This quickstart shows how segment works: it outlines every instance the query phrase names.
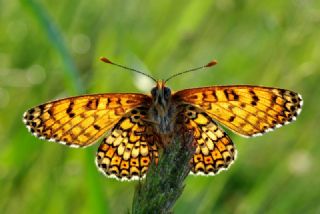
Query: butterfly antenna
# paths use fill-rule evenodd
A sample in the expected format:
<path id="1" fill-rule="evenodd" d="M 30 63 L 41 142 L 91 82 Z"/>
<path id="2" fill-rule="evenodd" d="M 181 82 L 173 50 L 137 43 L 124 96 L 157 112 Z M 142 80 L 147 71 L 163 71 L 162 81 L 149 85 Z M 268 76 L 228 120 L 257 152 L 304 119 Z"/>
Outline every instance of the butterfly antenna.
<path id="1" fill-rule="evenodd" d="M 165 83 L 171 79 L 180 75 L 190 72 L 203 69 L 206 68 L 211 67 L 217 64 L 217 61 L 215 60 L 213 60 L 211 61 L 205 65 L 195 68 L 191 69 L 175 74 L 171 76 L 165 80 Z"/>
<path id="2" fill-rule="evenodd" d="M 100 57 L 100 60 L 103 62 L 117 66 L 123 68 L 123 69 L 132 71 L 140 74 L 150 78 L 151 79 L 156 82 L 157 82 L 157 80 L 151 76 L 138 70 L 124 66 L 113 62 L 108 59 L 109 58 L 104 57 Z"/>

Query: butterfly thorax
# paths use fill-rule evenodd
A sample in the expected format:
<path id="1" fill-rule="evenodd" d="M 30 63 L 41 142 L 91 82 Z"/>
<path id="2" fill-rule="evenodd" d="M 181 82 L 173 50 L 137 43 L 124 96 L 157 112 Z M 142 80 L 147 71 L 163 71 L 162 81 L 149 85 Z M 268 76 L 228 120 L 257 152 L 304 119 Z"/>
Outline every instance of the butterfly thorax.
<path id="1" fill-rule="evenodd" d="M 154 128 L 156 132 L 157 133 L 161 136 L 166 136 L 166 138 L 171 136 L 173 132 L 174 128 L 174 121 L 175 109 L 173 105 L 172 104 L 171 96 L 171 92 L 170 88 L 166 87 L 165 88 L 164 81 L 160 80 L 161 81 L 157 81 L 157 85 L 151 90 L 152 100 L 152 104 L 150 108 L 149 115 L 149 117 L 152 122 Z"/>

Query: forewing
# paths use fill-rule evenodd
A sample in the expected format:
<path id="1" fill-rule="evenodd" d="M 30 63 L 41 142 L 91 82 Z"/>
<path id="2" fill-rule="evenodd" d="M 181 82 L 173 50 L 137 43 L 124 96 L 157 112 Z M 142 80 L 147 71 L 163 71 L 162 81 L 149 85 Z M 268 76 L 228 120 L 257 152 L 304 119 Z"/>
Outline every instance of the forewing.
<path id="1" fill-rule="evenodd" d="M 117 122 L 126 112 L 139 105 L 146 105 L 150 104 L 150 99 L 147 95 L 139 94 L 96 94 L 94 95 L 89 95 L 67 98 L 46 103 L 33 108 L 24 113 L 23 120 L 30 132 L 38 138 L 61 143 L 73 147 L 84 147 L 92 144 Z"/>
<path id="2" fill-rule="evenodd" d="M 158 150 L 154 140 L 154 136 L 152 131 L 152 127 L 145 121 L 147 113 L 147 109 L 143 107 L 135 108 L 125 116 L 115 125 L 110 134 L 103 141 L 98 149 L 96 157 L 96 164 L 101 172 L 108 177 L 111 177 L 122 180 L 136 180 L 144 177 L 152 161 L 158 162 Z"/>
<path id="3" fill-rule="evenodd" d="M 202 109 L 216 120 L 233 131 L 244 136 L 252 136 L 259 135 L 280 126 L 287 124 L 296 119 L 297 115 L 300 113 L 303 102 L 301 96 L 295 92 L 283 89 L 255 86 L 218 86 L 190 89 L 179 91 L 173 95 L 173 99 L 177 102 L 188 103 L 192 104 Z"/>
<path id="4" fill-rule="evenodd" d="M 213 121 L 211 117 L 200 109 L 195 107 L 191 105 L 185 105 L 182 112 L 184 120 L 184 126 L 193 133 L 196 145 L 196 150 L 194 155 L 190 162 L 191 164 L 191 173 L 198 175 L 216 175 L 219 171 L 227 169 L 230 165 L 236 158 L 236 150 L 234 145 L 232 141 L 228 135 Z"/>

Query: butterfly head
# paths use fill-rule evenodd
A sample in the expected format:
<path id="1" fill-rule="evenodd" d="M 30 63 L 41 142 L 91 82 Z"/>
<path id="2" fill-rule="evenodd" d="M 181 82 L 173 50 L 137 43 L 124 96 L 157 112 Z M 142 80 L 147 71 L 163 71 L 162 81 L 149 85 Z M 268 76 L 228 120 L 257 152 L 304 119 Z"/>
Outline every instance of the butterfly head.
<path id="1" fill-rule="evenodd" d="M 154 105 L 157 106 L 164 111 L 166 111 L 171 97 L 171 89 L 165 86 L 165 81 L 161 80 L 158 81 L 157 81 L 156 85 L 153 89 L 152 87 L 151 93 Z"/>

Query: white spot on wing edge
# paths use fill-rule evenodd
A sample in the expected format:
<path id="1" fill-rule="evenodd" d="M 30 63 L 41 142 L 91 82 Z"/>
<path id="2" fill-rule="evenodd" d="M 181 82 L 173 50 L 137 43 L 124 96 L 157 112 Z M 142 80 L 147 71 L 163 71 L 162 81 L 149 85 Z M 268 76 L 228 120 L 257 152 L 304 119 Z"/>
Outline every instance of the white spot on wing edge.
<path id="1" fill-rule="evenodd" d="M 27 111 L 23 113 L 22 120 L 25 125 L 27 125 L 28 120 L 26 119 L 27 113 Z"/>
<path id="2" fill-rule="evenodd" d="M 262 135 L 266 133 L 264 132 L 260 133 L 257 133 L 250 136 L 247 136 L 241 135 L 247 138 L 254 137 L 262 136 Z"/>
<path id="3" fill-rule="evenodd" d="M 23 119 L 26 117 L 27 113 L 27 111 L 23 113 Z"/>
<path id="4" fill-rule="evenodd" d="M 67 146 L 70 146 L 68 147 L 75 148 L 80 148 L 80 145 L 76 144 L 71 144 Z"/>
<path id="5" fill-rule="evenodd" d="M 302 109 L 303 108 L 299 108 L 297 111 L 297 115 L 299 115 L 301 113 Z"/>
<path id="6" fill-rule="evenodd" d="M 270 132 L 274 130 L 274 128 L 268 128 L 264 131 L 265 133 Z"/>
<path id="7" fill-rule="evenodd" d="M 30 126 L 26 126 L 27 130 L 33 135 L 35 135 L 35 134 L 31 132 L 31 127 Z"/>

